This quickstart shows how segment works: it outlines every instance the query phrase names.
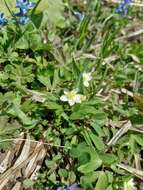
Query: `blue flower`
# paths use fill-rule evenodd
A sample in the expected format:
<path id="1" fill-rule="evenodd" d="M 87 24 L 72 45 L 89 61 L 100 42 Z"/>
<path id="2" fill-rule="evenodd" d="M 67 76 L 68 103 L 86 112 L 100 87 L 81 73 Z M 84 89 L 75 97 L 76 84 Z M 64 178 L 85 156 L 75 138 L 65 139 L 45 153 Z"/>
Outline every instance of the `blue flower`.
<path id="1" fill-rule="evenodd" d="M 16 7 L 20 9 L 20 10 L 19 14 L 18 12 L 16 16 L 22 16 L 28 13 L 29 10 L 34 7 L 35 4 L 31 2 L 28 0 L 16 0 Z"/>
<path id="2" fill-rule="evenodd" d="M 22 25 L 24 25 L 28 23 L 30 19 L 29 18 L 28 16 L 22 16 L 21 18 L 20 16 L 19 23 Z"/>
<path id="3" fill-rule="evenodd" d="M 23 25 L 27 24 L 30 19 L 29 19 L 28 15 L 27 15 L 30 9 L 34 7 L 35 4 L 33 3 L 29 0 L 16 0 L 16 7 L 19 8 L 19 12 L 14 15 L 21 18 L 19 18 L 19 23 Z"/>
<path id="4" fill-rule="evenodd" d="M 1 13 L 0 11 L 0 26 L 4 26 L 7 22 L 6 17 L 5 19 L 4 13 Z"/>
<path id="5" fill-rule="evenodd" d="M 16 0 L 16 7 L 22 9 L 24 9 L 28 11 L 29 10 L 35 6 L 35 3 L 33 3 L 29 0 Z"/>
<path id="6" fill-rule="evenodd" d="M 124 15 L 126 15 L 128 11 L 128 5 L 133 1 L 131 0 L 123 0 L 119 5 L 117 9 L 116 10 L 117 13 Z"/>
<path id="7" fill-rule="evenodd" d="M 77 183 L 76 182 L 74 183 L 70 186 L 68 187 L 69 186 L 59 187 L 58 188 L 57 190 L 73 190 L 77 187 Z"/>

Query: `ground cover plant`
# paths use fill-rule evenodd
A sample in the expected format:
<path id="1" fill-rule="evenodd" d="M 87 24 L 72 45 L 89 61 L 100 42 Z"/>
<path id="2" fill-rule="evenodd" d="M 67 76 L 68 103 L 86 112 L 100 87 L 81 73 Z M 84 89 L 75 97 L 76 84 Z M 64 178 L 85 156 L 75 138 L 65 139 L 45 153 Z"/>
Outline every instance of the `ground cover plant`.
<path id="1" fill-rule="evenodd" d="M 0 158 L 0 187 L 4 189 L 16 189 L 59 190 L 127 190 L 143 189 L 143 174 L 142 170 L 143 158 L 143 77 L 143 36 L 143 29 L 142 24 L 143 14 L 141 2 L 128 0 L 120 1 L 76 0 L 30 0 L 0 0 L 0 122 L 0 143 L 1 155 L 10 150 L 14 151 L 11 166 L 5 169 Z M 19 162 L 25 155 L 28 145 L 30 154 L 27 158 L 26 164 L 31 163 L 37 153 L 37 147 L 32 149 L 27 142 L 36 143 L 40 142 L 41 158 L 38 157 L 37 166 L 40 166 L 33 179 L 30 174 L 25 177 L 14 177 L 16 159 L 19 156 Z M 25 143 L 23 152 L 19 147 L 20 156 L 13 147 L 15 143 L 14 139 L 17 139 L 16 143 Z M 14 180 L 11 183 L 8 177 L 11 173 Z M 21 165 L 18 171 L 25 166 Z M 23 132 L 25 136 L 20 137 Z"/>

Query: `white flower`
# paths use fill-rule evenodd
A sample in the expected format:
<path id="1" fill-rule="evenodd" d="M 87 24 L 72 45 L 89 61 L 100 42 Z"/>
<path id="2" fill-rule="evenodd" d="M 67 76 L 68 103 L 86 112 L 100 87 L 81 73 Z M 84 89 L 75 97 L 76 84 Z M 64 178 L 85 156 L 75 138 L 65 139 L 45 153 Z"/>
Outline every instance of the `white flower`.
<path id="1" fill-rule="evenodd" d="M 89 81 L 93 80 L 92 79 L 92 77 L 91 72 L 87 73 L 85 71 L 82 75 L 83 79 L 83 83 L 85 87 L 88 87 L 89 85 Z"/>
<path id="2" fill-rule="evenodd" d="M 64 96 L 63 94 L 60 98 L 60 100 L 64 102 L 68 102 L 70 106 L 72 106 L 76 103 L 80 103 L 86 99 L 87 98 L 83 95 L 79 94 L 78 95 L 76 90 L 71 90 L 73 91 L 64 91 Z"/>
<path id="3" fill-rule="evenodd" d="M 131 179 L 127 182 L 124 182 L 124 190 L 136 190 L 135 183 L 134 185 L 133 179 Z"/>

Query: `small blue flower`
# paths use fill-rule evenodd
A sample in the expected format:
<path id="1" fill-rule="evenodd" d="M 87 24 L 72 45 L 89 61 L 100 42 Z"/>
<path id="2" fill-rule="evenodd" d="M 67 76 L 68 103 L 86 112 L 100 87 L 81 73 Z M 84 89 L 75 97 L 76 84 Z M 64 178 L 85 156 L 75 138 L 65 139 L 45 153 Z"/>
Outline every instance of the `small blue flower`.
<path id="1" fill-rule="evenodd" d="M 30 19 L 29 18 L 28 16 L 22 16 L 21 18 L 20 16 L 19 23 L 22 25 L 24 25 L 28 23 Z"/>
<path id="2" fill-rule="evenodd" d="M 58 187 L 58 189 L 56 190 L 68 190 L 67 187 L 68 186 L 63 186 L 65 187 Z"/>
<path id="3" fill-rule="evenodd" d="M 35 6 L 36 5 L 29 0 L 16 0 L 16 7 L 19 8 L 19 12 L 15 14 L 15 16 L 19 17 L 19 22 L 22 26 L 23 25 L 27 24 L 30 19 L 28 16 L 28 14 L 29 10 Z"/>
<path id="4" fill-rule="evenodd" d="M 29 10 L 34 7 L 35 4 L 31 2 L 28 0 L 16 0 L 16 7 L 20 9 L 20 10 L 19 14 L 18 12 L 16 16 L 22 16 L 28 13 Z"/>
<path id="5" fill-rule="evenodd" d="M 57 190 L 73 190 L 77 187 L 77 183 L 76 182 L 74 183 L 70 186 L 68 187 L 69 186 L 59 187 L 58 188 Z"/>
<path id="6" fill-rule="evenodd" d="M 67 190 L 73 190 L 77 187 L 77 183 L 76 182 L 74 183 L 70 186 L 68 187 L 69 189 Z"/>
<path id="7" fill-rule="evenodd" d="M 29 0 L 16 0 L 16 7 L 19 8 L 23 8 L 27 10 L 29 10 L 35 6 L 35 3 L 33 3 Z"/>
<path id="8" fill-rule="evenodd" d="M 4 13 L 1 13 L 0 11 L 0 26 L 4 26 L 7 22 L 6 17 L 5 19 Z"/>
<path id="9" fill-rule="evenodd" d="M 126 15 L 128 11 L 128 5 L 133 1 L 131 0 L 123 0 L 119 5 L 117 9 L 116 8 L 116 12 L 122 15 Z"/>

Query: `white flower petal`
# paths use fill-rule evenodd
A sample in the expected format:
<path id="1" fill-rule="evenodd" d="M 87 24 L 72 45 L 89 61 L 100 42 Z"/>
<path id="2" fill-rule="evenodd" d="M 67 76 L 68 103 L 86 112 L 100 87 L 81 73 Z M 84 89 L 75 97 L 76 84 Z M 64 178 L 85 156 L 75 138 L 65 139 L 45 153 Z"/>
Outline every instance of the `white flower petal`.
<path id="1" fill-rule="evenodd" d="M 60 97 L 60 100 L 64 102 L 68 101 L 68 100 L 67 96 L 63 95 Z"/>
<path id="2" fill-rule="evenodd" d="M 84 83 L 83 83 L 85 87 L 89 87 L 89 82 L 88 81 L 84 81 Z"/>
<path id="3" fill-rule="evenodd" d="M 124 182 L 124 190 L 129 190 L 127 189 L 136 190 L 135 183 L 134 185 L 133 179 L 131 179 L 127 182 Z"/>
<path id="4" fill-rule="evenodd" d="M 69 105 L 72 106 L 75 104 L 75 101 L 71 100 L 68 100 Z"/>
<path id="5" fill-rule="evenodd" d="M 78 91 L 79 90 L 75 89 L 70 92 L 76 95 Z"/>
<path id="6" fill-rule="evenodd" d="M 75 100 L 76 103 L 81 103 L 81 95 L 76 95 Z"/>
<path id="7" fill-rule="evenodd" d="M 92 80 L 92 76 L 89 76 L 88 79 L 88 81 L 91 81 Z"/>
<path id="8" fill-rule="evenodd" d="M 91 73 L 86 73 L 84 72 L 82 76 L 83 76 L 83 83 L 85 87 L 88 87 L 89 85 L 89 81 L 93 80 L 92 79 Z"/>
<path id="9" fill-rule="evenodd" d="M 80 103 L 86 99 L 86 96 L 79 94 L 77 94 L 77 90 L 75 89 L 71 91 L 64 91 L 64 96 L 63 94 L 60 98 L 60 100 L 64 102 L 68 102 L 70 106 L 72 106 L 76 103 Z"/>
<path id="10" fill-rule="evenodd" d="M 69 93 L 66 89 L 64 92 L 65 96 L 66 95 Z"/>

